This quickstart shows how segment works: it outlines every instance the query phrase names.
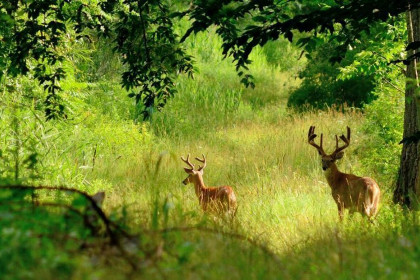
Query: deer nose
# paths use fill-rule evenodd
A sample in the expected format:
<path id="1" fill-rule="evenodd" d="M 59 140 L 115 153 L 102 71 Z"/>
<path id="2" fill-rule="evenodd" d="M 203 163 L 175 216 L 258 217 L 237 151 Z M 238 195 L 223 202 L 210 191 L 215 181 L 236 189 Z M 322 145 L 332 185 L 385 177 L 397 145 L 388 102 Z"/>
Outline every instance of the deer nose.
<path id="1" fill-rule="evenodd" d="M 187 184 L 186 180 L 185 180 L 181 182 L 185 185 L 187 185 Z"/>
<path id="2" fill-rule="evenodd" d="M 328 168 L 323 166 L 322 168 L 324 171 L 327 170 L 327 169 Z"/>

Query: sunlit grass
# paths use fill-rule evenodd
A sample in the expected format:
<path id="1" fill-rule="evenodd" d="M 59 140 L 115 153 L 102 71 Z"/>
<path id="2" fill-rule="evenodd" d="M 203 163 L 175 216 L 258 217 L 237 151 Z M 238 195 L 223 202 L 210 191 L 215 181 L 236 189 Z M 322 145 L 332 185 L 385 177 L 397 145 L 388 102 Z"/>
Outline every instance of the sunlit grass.
<path id="1" fill-rule="evenodd" d="M 295 113 L 286 109 L 286 101 L 289 90 L 299 84 L 298 80 L 290 79 L 287 73 L 280 73 L 261 62 L 254 69 L 258 83 L 255 90 L 241 88 L 233 69 L 224 67 L 215 70 L 204 64 L 194 81 L 181 78 L 178 87 L 179 93 L 146 127 L 138 125 L 142 138 L 135 135 L 128 124 L 109 129 L 115 123 L 110 119 L 97 120 L 94 135 L 102 135 L 94 168 L 85 170 L 80 186 L 91 193 L 104 188 L 108 194 L 104 205 L 108 212 L 119 211 L 122 206 L 126 207 L 131 226 L 134 231 L 152 227 L 154 210 L 169 207 L 168 223 L 163 222 L 164 210 L 158 210 L 159 227 L 187 227 L 201 225 L 241 234 L 266 246 L 280 256 L 283 266 L 279 266 L 255 248 L 242 256 L 249 244 L 199 232 L 183 234 L 183 238 L 192 244 L 192 254 L 187 262 L 178 267 L 166 268 L 172 278 L 220 278 L 228 273 L 233 279 L 256 278 L 277 278 L 281 275 L 286 278 L 334 278 L 339 274 L 344 278 L 360 275 L 354 271 L 357 262 L 361 277 L 368 275 L 369 265 L 358 259 L 359 255 L 370 256 L 365 246 L 379 247 L 378 242 L 383 242 L 384 226 L 388 219 L 400 219 L 389 202 L 389 195 L 385 194 L 381 212 L 376 225 L 371 225 L 359 215 L 346 219 L 343 224 L 338 223 L 338 213 L 322 171 L 318 154 L 307 142 L 308 126 L 315 125 L 319 133 L 324 133 L 325 150 L 331 151 L 335 144 L 334 134 L 342 134 L 347 126 L 352 127 L 352 143 L 339 167 L 343 172 L 357 172 L 362 169 L 358 160 L 367 154 L 353 152 L 364 136 L 362 129 L 364 118 L 360 112 L 350 109 L 341 112 L 334 109 L 322 112 Z M 206 155 L 208 164 L 203 178 L 207 186 L 229 185 L 234 188 L 239 206 L 236 218 L 232 225 L 202 213 L 192 186 L 185 186 L 180 183 L 186 177 L 180 157 L 189 153 L 194 156 Z M 92 158 L 92 151 L 85 150 L 86 158 Z M 390 189 L 390 185 L 380 185 L 385 192 Z M 157 277 L 156 271 L 149 270 L 150 275 Z M 388 254 L 387 249 L 374 254 Z M 376 268 L 374 275 L 382 269 Z"/>
<path id="2" fill-rule="evenodd" d="M 171 227 L 190 226 L 203 223 L 211 227 L 215 226 L 225 230 L 238 232 L 264 244 L 279 255 L 284 263 L 281 268 L 270 260 L 261 262 L 265 257 L 254 250 L 253 256 L 239 256 L 246 245 L 203 233 L 185 234 L 184 238 L 194 242 L 194 253 L 182 269 L 171 274 L 172 278 L 201 277 L 218 278 L 229 272 L 233 279 L 252 278 L 276 278 L 280 275 L 286 278 L 336 278 L 373 277 L 384 273 L 390 277 L 404 277 L 404 273 L 397 269 L 400 262 L 390 262 L 387 258 L 397 254 L 398 246 L 414 246 L 410 237 L 407 245 L 398 245 L 394 250 L 389 242 L 405 243 L 404 238 L 398 235 L 403 217 L 389 201 L 389 196 L 385 194 L 377 221 L 373 225 L 357 214 L 340 225 L 336 207 L 321 169 L 318 154 L 307 142 L 307 130 L 310 125 L 317 125 L 317 130 L 324 133 L 326 150 L 334 148 L 334 135 L 343 132 L 347 124 L 353 129 L 352 144 L 339 168 L 344 171 L 357 173 L 359 156 L 352 153 L 363 135 L 359 128 L 363 122 L 363 115 L 352 110 L 342 114 L 332 110 L 327 112 L 313 112 L 299 115 L 285 111 L 274 111 L 270 113 L 255 114 L 253 118 L 242 122 L 233 117 L 226 123 L 209 131 L 206 126 L 194 128 L 197 139 L 190 137 L 157 137 L 151 146 L 125 155 L 126 160 L 116 163 L 105 157 L 98 161 L 96 168 L 89 176 L 107 179 L 114 187 L 109 190 L 106 205 L 107 209 L 116 209 L 122 205 L 128 205 L 133 228 L 140 228 L 151 223 L 151 213 L 156 202 L 162 205 L 167 198 L 171 206 L 169 223 L 161 226 Z M 185 186 L 180 183 L 186 176 L 180 156 L 188 154 L 197 155 L 206 154 L 208 162 L 204 177 L 208 186 L 231 185 L 237 194 L 239 207 L 234 226 L 223 225 L 202 213 L 192 186 Z M 381 185 L 383 192 L 389 192 L 391 185 Z M 267 114 L 276 114 L 278 122 L 272 122 L 273 116 L 267 118 Z M 193 126 L 195 119 L 189 116 L 186 121 Z M 254 266 L 254 270 L 246 270 L 250 262 Z M 404 257 L 412 266 L 412 258 Z"/>

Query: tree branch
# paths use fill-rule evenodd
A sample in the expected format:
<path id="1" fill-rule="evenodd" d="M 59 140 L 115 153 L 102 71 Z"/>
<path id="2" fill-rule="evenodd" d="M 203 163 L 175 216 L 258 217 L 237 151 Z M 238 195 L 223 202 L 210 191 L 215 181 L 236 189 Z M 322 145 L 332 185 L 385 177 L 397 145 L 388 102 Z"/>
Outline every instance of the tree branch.
<path id="1" fill-rule="evenodd" d="M 151 60 L 150 53 L 148 48 L 147 37 L 144 21 L 142 13 L 142 8 L 141 1 L 138 1 L 138 6 L 140 19 L 142 27 L 143 39 L 146 55 L 147 60 L 147 64 L 150 64 Z"/>
<path id="2" fill-rule="evenodd" d="M 237 233 L 231 232 L 220 231 L 220 230 L 204 227 L 198 227 L 200 226 L 196 227 L 175 227 L 163 229 L 159 231 L 162 234 L 172 232 L 179 232 L 198 231 L 206 233 L 215 234 L 220 234 L 227 237 L 243 241 L 245 241 L 254 246 L 258 248 L 265 254 L 269 256 L 273 259 L 280 265 L 282 265 L 280 260 L 278 256 L 266 246 L 262 244 L 259 243 L 251 238 Z"/>

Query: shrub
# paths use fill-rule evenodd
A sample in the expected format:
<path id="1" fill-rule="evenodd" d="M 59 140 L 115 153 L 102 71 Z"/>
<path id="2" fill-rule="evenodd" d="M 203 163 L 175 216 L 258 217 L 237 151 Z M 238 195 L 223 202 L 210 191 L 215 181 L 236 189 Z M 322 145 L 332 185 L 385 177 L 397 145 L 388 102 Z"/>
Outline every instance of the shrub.
<path id="1" fill-rule="evenodd" d="M 373 75 L 365 75 L 361 73 L 344 79 L 340 78 L 340 68 L 352 62 L 344 59 L 340 64 L 337 63 L 333 64 L 329 61 L 331 53 L 333 53 L 335 48 L 334 44 L 324 43 L 317 48 L 311 55 L 305 69 L 299 73 L 299 77 L 303 80 L 301 86 L 292 92 L 288 100 L 288 107 L 292 107 L 299 110 L 309 109 L 307 108 L 324 109 L 336 105 L 346 104 L 360 108 L 376 99 L 376 95 L 373 92 L 375 85 Z"/>
<path id="2" fill-rule="evenodd" d="M 379 97 L 376 101 L 366 107 L 365 113 L 366 119 L 363 128 L 368 136 L 363 141 L 361 153 L 369 155 L 361 157 L 361 161 L 366 173 L 374 173 L 382 182 L 394 182 L 398 172 L 401 150 L 402 146 L 398 144 L 403 135 L 404 97 L 402 93 L 394 89 L 382 86 L 377 89 Z"/>
<path id="3" fill-rule="evenodd" d="M 301 87 L 292 92 L 288 100 L 288 107 L 292 107 L 296 109 L 301 110 L 308 108 L 324 109 L 336 105 L 347 104 L 356 107 L 361 108 L 366 104 L 370 103 L 378 97 L 373 93 L 374 85 L 373 80 L 369 77 L 360 76 L 344 80 L 338 80 L 325 84 L 317 84 L 307 80 L 304 81 Z"/>

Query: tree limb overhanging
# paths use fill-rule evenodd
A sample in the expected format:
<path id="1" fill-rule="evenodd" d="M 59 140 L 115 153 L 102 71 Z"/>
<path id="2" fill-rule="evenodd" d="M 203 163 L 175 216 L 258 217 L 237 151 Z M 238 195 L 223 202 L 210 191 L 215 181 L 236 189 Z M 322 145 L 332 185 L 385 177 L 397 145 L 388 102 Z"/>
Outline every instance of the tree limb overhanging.
<path id="1" fill-rule="evenodd" d="M 409 1 L 393 0 L 389 1 L 375 0 L 355 0 L 343 5 L 338 4 L 322 9 L 318 9 L 304 13 L 298 11 L 290 18 L 290 11 L 293 1 L 251 1 L 247 2 L 237 1 L 199 1 L 193 1 L 194 5 L 185 13 L 193 22 L 181 40 L 185 40 L 191 34 L 206 30 L 212 25 L 216 25 L 217 33 L 223 38 L 223 55 L 233 57 L 239 76 L 243 76 L 244 71 L 248 70 L 249 56 L 252 50 L 257 46 L 262 46 L 270 40 L 275 40 L 282 36 L 292 42 L 293 38 L 293 32 L 297 31 L 308 35 L 308 37 L 300 39 L 297 44 L 305 48 L 318 33 L 327 32 L 331 34 L 335 32 L 351 31 L 351 37 L 343 42 L 332 61 L 338 61 L 343 58 L 349 44 L 359 37 L 362 31 L 368 31 L 371 23 L 378 21 L 385 21 L 392 17 L 406 12 L 409 8 L 414 9 L 420 6 L 419 1 Z M 244 76 L 242 82 L 246 85 L 252 85 L 252 76 Z"/>

